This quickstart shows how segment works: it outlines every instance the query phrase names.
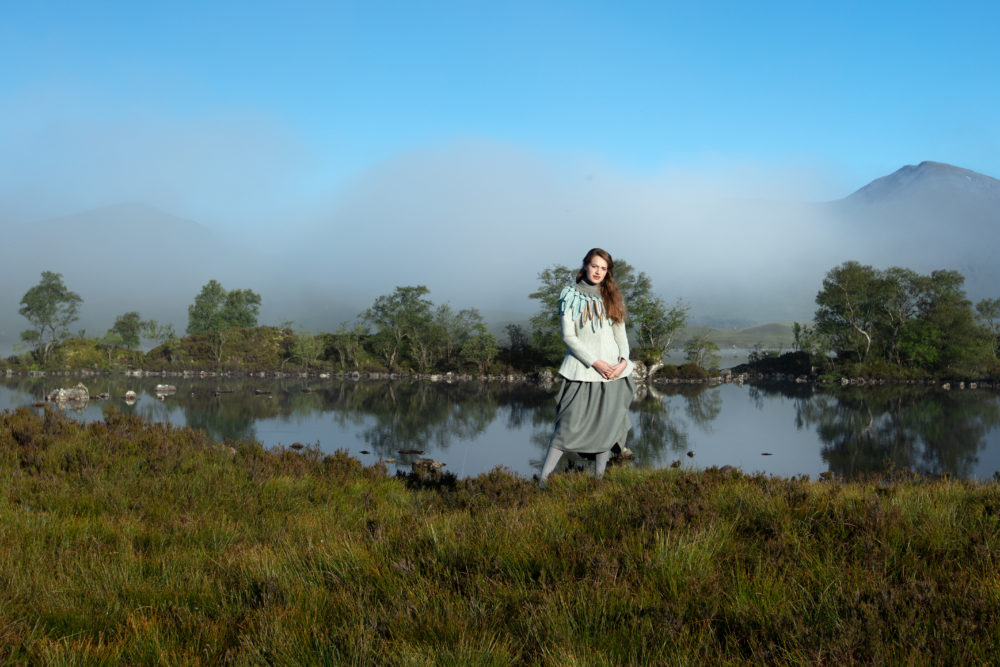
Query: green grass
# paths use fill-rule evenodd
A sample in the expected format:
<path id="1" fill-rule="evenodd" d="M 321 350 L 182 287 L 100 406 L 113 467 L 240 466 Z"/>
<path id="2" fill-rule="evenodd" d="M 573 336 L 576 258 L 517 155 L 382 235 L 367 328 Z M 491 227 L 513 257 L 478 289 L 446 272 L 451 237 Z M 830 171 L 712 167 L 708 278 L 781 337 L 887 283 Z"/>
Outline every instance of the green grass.
<path id="1" fill-rule="evenodd" d="M 438 482 L 388 477 L 383 467 L 366 468 L 343 453 L 326 455 L 314 449 L 265 451 L 257 442 L 213 443 L 198 431 L 153 424 L 111 412 L 102 423 L 83 425 L 52 412 L 17 411 L 0 416 L 0 663 L 53 663 L 510 665 L 698 664 L 991 663 L 1000 658 L 1000 486 L 956 481 L 884 480 L 848 483 L 673 470 L 612 469 L 601 483 L 583 474 L 556 475 L 543 493 L 527 480 L 499 471 L 462 481 L 447 476 Z"/>

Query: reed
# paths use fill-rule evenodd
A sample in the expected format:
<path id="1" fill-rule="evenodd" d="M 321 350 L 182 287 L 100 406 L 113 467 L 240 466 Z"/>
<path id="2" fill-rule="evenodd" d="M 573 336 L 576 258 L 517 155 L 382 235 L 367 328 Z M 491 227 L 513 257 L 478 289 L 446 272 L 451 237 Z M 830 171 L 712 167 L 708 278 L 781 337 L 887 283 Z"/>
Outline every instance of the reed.
<path id="1" fill-rule="evenodd" d="M 705 471 L 614 469 L 600 483 L 583 474 L 554 475 L 545 491 L 502 469 L 466 480 L 389 477 L 382 466 L 366 468 L 342 452 L 327 456 L 317 448 L 265 450 L 256 442 L 212 442 L 202 433 L 109 412 L 101 423 L 81 424 L 53 413 L 24 410 L 0 414 L 0 661 L 7 663 L 331 664 L 472 665 L 843 663 L 994 663 L 1000 656 L 1000 485 L 947 480 L 886 479 L 843 483 Z"/>

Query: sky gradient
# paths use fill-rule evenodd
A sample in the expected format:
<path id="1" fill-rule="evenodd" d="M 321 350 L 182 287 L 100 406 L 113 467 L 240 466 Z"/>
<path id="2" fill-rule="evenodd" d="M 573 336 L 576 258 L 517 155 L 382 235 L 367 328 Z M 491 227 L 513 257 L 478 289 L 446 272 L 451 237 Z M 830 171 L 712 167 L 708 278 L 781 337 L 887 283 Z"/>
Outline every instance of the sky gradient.
<path id="1" fill-rule="evenodd" d="M 541 270 L 554 264 L 574 265 L 595 245 L 649 274 L 658 297 L 689 302 L 694 322 L 810 321 L 824 272 L 846 260 L 930 270 L 979 266 L 967 257 L 983 247 L 974 233 L 915 238 L 909 219 L 881 228 L 886 242 L 877 244 L 824 213 L 829 207 L 804 204 L 839 199 L 903 166 L 933 159 L 1000 178 L 1000 70 L 996 35 L 1000 5 L 984 2 L 551 2 L 543 1 L 179 2 L 5 2 L 0 20 L 0 218 L 8 251 L 0 316 L 16 320 L 17 300 L 45 269 L 60 273 L 86 300 L 80 325 L 98 331 L 110 326 L 113 314 L 134 310 L 185 329 L 185 309 L 200 286 L 213 279 L 262 294 L 262 323 L 296 322 L 330 331 L 400 285 L 426 285 L 434 302 L 480 309 L 492 325 L 524 321 L 542 305 L 529 299 Z M 62 216 L 85 229 L 60 255 L 41 221 Z"/>
<path id="2" fill-rule="evenodd" d="M 0 38 L 0 145 L 3 155 L 0 219 L 23 221 L 136 199 L 209 224 L 267 226 L 277 217 L 310 217 L 364 174 L 409 153 L 467 143 L 484 143 L 520 152 L 561 170 L 593 165 L 627 178 L 691 177 L 745 188 L 767 198 L 836 199 L 904 165 L 934 159 L 1000 177 L 1000 80 L 997 47 L 998 4 L 986 2 L 512 2 L 69 2 L 5 3 Z"/>

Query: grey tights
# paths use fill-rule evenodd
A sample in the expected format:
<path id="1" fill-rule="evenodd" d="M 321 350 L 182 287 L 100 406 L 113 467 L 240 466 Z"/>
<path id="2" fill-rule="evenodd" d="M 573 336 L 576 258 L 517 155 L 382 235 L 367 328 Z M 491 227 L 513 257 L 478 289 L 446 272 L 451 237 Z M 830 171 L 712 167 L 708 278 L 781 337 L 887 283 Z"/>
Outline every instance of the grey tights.
<path id="1" fill-rule="evenodd" d="M 547 453 L 542 469 L 540 479 L 540 483 L 544 485 L 560 460 L 563 452 L 556 448 L 550 446 Z M 596 455 L 595 464 L 594 476 L 599 479 L 603 477 L 611 452 L 605 451 Z"/>

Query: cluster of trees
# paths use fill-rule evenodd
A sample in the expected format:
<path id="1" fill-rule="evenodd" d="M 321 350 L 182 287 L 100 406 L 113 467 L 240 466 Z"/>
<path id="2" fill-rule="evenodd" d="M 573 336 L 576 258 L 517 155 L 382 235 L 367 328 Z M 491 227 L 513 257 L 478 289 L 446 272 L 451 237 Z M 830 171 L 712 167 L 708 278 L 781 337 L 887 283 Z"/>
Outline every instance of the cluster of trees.
<path id="1" fill-rule="evenodd" d="M 187 334 L 194 336 L 202 335 L 208 338 L 213 359 L 217 363 L 222 363 L 227 343 L 231 342 L 235 330 L 251 328 L 257 326 L 261 296 L 249 289 L 227 291 L 217 280 L 210 280 L 201 290 L 188 309 L 188 319 Z"/>
<path id="2" fill-rule="evenodd" d="M 43 362 L 47 361 L 52 349 L 69 335 L 69 326 L 78 319 L 78 312 L 82 299 L 78 294 L 68 289 L 60 274 L 43 270 L 39 283 L 28 290 L 21 299 L 19 313 L 29 321 L 31 328 L 21 333 L 21 340 L 33 346 L 36 358 Z"/>
<path id="3" fill-rule="evenodd" d="M 43 364 L 48 362 L 54 349 L 74 336 L 69 327 L 79 319 L 79 309 L 84 300 L 66 285 L 61 274 L 43 270 L 39 283 L 29 289 L 21 299 L 19 312 L 32 326 L 20 334 L 21 340 L 30 346 L 32 356 L 36 362 Z M 226 332 L 239 328 L 256 327 L 260 296 L 250 290 L 236 290 L 227 292 L 217 281 L 213 280 L 204 286 L 189 309 L 188 335 L 204 334 L 214 338 L 220 355 Z M 116 317 L 112 326 L 94 344 L 106 354 L 109 362 L 120 351 L 137 353 L 144 341 L 159 345 L 168 344 L 178 339 L 172 324 L 161 324 L 152 319 L 144 320 L 137 311 L 129 311 Z M 79 331 L 75 336 L 83 340 L 86 336 L 86 331 Z M 137 358 L 136 354 L 131 354 L 132 361 Z"/>
<path id="4" fill-rule="evenodd" d="M 341 367 L 359 367 L 374 359 L 390 370 L 410 369 L 423 372 L 439 369 L 460 369 L 469 363 L 485 373 L 499 353 L 499 344 L 476 309 L 453 310 L 449 305 L 435 306 L 427 297 L 429 291 L 425 286 L 399 287 L 391 294 L 378 297 L 353 326 L 344 325 L 334 334 L 320 334 L 301 328 L 292 333 L 288 322 L 282 328 L 285 333 L 281 364 L 291 361 L 307 368 L 321 361 L 340 362 Z M 187 341 L 199 343 L 185 346 L 177 337 L 172 326 L 143 319 L 135 310 L 117 316 L 112 327 L 93 344 L 105 353 L 109 364 L 117 353 L 138 351 L 144 340 L 159 346 L 158 355 L 172 361 L 178 358 L 197 362 L 198 351 L 208 350 L 212 361 L 221 365 L 235 348 L 246 341 L 246 332 L 257 326 L 261 296 L 250 289 L 227 290 L 213 279 L 203 287 L 188 309 Z M 74 337 L 69 328 L 77 319 L 83 299 L 64 284 L 61 274 L 44 271 L 40 282 L 22 297 L 20 312 L 33 326 L 21 334 L 21 340 L 30 345 L 34 361 L 43 365 L 49 362 L 53 351 Z M 86 331 L 75 334 L 76 339 L 85 339 Z M 137 361 L 133 354 L 126 360 Z"/>
<path id="5" fill-rule="evenodd" d="M 433 369 L 454 369 L 465 363 L 475 363 L 483 373 L 497 358 L 509 367 L 525 370 L 559 363 L 565 353 L 556 303 L 562 289 L 574 279 L 576 271 L 556 263 L 538 274 L 539 288 L 529 296 L 539 302 L 539 312 L 529 321 L 529 331 L 517 323 L 505 326 L 508 342 L 503 348 L 486 326 L 476 308 L 455 311 L 448 305 L 435 306 L 427 297 L 429 291 L 423 286 L 397 287 L 392 294 L 378 297 L 352 328 L 341 327 L 332 337 L 331 344 L 343 367 L 358 366 L 359 356 L 370 352 L 388 369 L 408 368 L 423 372 Z M 629 327 L 638 356 L 650 364 L 660 366 L 686 323 L 689 306 L 679 299 L 671 307 L 654 294 L 651 280 L 646 273 L 637 271 L 624 260 L 615 261 L 615 277 L 628 307 Z M 685 350 L 689 360 L 712 361 L 718 345 L 702 337 L 690 342 Z"/>
<path id="6" fill-rule="evenodd" d="M 447 304 L 435 306 L 427 296 L 430 292 L 426 286 L 398 286 L 392 294 L 379 296 L 361 316 L 362 327 L 354 328 L 358 334 L 367 327 L 366 346 L 389 370 L 397 370 L 407 366 L 419 372 L 427 372 L 437 369 L 460 368 L 464 362 L 474 363 L 484 374 L 499 352 L 499 345 L 495 336 L 487 328 L 478 310 L 471 308 L 455 311 Z"/>
<path id="7" fill-rule="evenodd" d="M 305 368 L 327 365 L 346 369 L 379 367 L 394 371 L 459 371 L 472 367 L 485 374 L 499 362 L 505 368 L 524 370 L 558 363 L 565 351 L 555 304 L 561 289 L 571 281 L 575 272 L 557 263 L 539 273 L 539 288 L 530 296 L 539 301 L 539 313 L 530 320 L 530 332 L 515 323 L 505 327 L 510 342 L 503 348 L 475 308 L 456 310 L 447 304 L 437 305 L 430 300 L 427 286 L 397 286 L 392 293 L 380 296 L 353 323 L 343 325 L 333 333 L 319 333 L 300 328 L 292 333 L 290 323 L 282 324 L 281 365 L 290 362 Z M 125 357 L 130 363 L 142 363 L 137 354 L 144 341 L 156 345 L 157 357 L 169 363 L 204 361 L 206 357 L 218 365 L 235 358 L 246 359 L 247 331 L 256 327 L 262 297 L 250 289 L 227 290 L 213 279 L 204 285 L 188 309 L 187 339 L 180 340 L 171 326 L 144 319 L 134 310 L 117 317 L 112 327 L 95 343 L 110 364 L 124 351 L 134 353 Z M 629 309 L 629 330 L 639 357 L 659 366 L 686 322 L 689 306 L 679 299 L 671 307 L 654 294 L 650 277 L 620 260 L 616 262 L 615 275 Z M 32 355 L 37 363 L 47 364 L 52 350 L 72 337 L 69 326 L 76 321 L 82 299 L 65 285 L 60 274 L 45 271 L 39 284 L 25 294 L 20 312 L 33 326 L 21 338 L 32 345 Z M 710 363 L 715 344 L 702 337 L 687 345 L 689 360 Z"/>
<path id="8" fill-rule="evenodd" d="M 850 260 L 828 271 L 816 299 L 818 307 L 813 326 L 795 325 L 796 344 L 802 350 L 818 357 L 833 355 L 841 362 L 861 364 L 870 368 L 891 367 L 939 374 L 952 373 L 969 376 L 991 372 L 996 369 L 1000 324 L 1000 299 L 986 299 L 973 306 L 964 293 L 964 277 L 956 271 L 942 270 L 923 275 L 906 268 L 894 267 L 882 270 Z"/>
<path id="9" fill-rule="evenodd" d="M 77 321 L 82 298 L 67 287 L 59 273 L 43 271 L 39 283 L 29 289 L 21 299 L 19 312 L 31 324 L 31 328 L 21 332 L 20 337 L 23 342 L 31 346 L 33 356 L 39 363 L 46 363 L 55 348 L 71 336 L 70 325 Z M 161 325 L 154 320 L 142 320 L 138 312 L 130 311 L 117 317 L 112 326 L 97 343 L 98 347 L 110 354 L 115 350 L 137 351 L 143 339 L 160 343 L 175 336 L 172 325 Z M 86 332 L 79 332 L 82 338 Z"/>
<path id="10" fill-rule="evenodd" d="M 690 306 L 678 298 L 671 307 L 654 294 L 651 280 L 645 272 L 638 272 L 624 260 L 616 259 L 614 265 L 614 278 L 621 291 L 628 310 L 628 330 L 635 343 L 638 356 L 647 363 L 661 365 L 680 331 L 685 327 Z M 515 325 L 508 326 L 508 333 L 512 343 L 517 340 L 525 346 L 529 345 L 543 362 L 554 364 L 565 354 L 565 346 L 562 341 L 559 315 L 555 306 L 561 290 L 575 278 L 577 271 L 563 265 L 555 264 L 539 273 L 539 288 L 528 296 L 539 301 L 539 312 L 530 319 L 530 336 Z M 713 350 L 718 352 L 718 346 L 706 339 L 699 339 L 691 349 L 685 349 L 690 362 L 695 356 L 708 361 Z"/>
<path id="11" fill-rule="evenodd" d="M 816 298 L 818 308 L 812 325 L 795 325 L 796 347 L 815 363 L 859 364 L 878 373 L 894 369 L 939 375 L 950 373 L 969 376 L 997 373 L 1000 332 L 1000 299 L 986 299 L 973 306 L 963 290 L 964 277 L 956 271 L 935 271 L 926 276 L 900 266 L 881 270 L 852 261 L 830 269 Z M 557 263 L 538 273 L 539 287 L 529 296 L 539 302 L 539 311 L 530 321 L 528 330 L 514 323 L 505 327 L 510 343 L 503 348 L 476 309 L 433 304 L 427 286 L 402 286 L 380 297 L 353 322 L 327 334 L 283 326 L 268 340 L 276 359 L 305 368 L 324 366 L 345 369 L 378 367 L 394 371 L 440 372 L 474 367 L 484 374 L 497 365 L 524 370 L 558 363 L 565 351 L 556 305 L 560 290 L 572 280 L 576 271 Z M 187 351 L 175 358 L 193 362 L 262 359 L 260 355 L 232 353 L 236 345 L 253 346 L 246 333 L 257 325 L 261 296 L 249 289 L 228 290 L 214 280 L 204 285 L 188 310 Z M 689 306 L 679 299 L 671 306 L 655 295 L 649 276 L 619 259 L 615 265 L 615 278 L 627 303 L 634 354 L 657 370 L 685 327 Z M 70 337 L 70 325 L 77 320 L 82 298 L 66 286 L 60 274 L 44 271 L 40 282 L 25 293 L 19 311 L 32 326 L 21 334 L 37 363 L 46 364 L 54 350 Z M 93 343 L 110 362 L 124 353 L 130 363 L 137 362 L 143 340 L 157 345 L 159 357 L 175 362 L 174 351 L 184 348 L 171 326 L 144 319 L 132 310 L 117 317 L 109 331 Z M 683 349 L 688 362 L 704 367 L 717 364 L 718 346 L 703 335 L 688 339 Z"/>

